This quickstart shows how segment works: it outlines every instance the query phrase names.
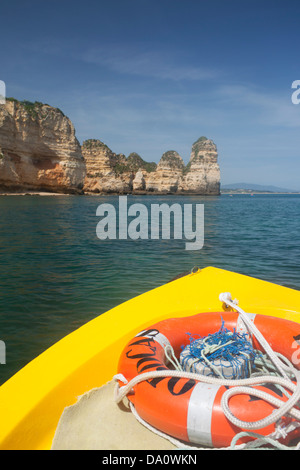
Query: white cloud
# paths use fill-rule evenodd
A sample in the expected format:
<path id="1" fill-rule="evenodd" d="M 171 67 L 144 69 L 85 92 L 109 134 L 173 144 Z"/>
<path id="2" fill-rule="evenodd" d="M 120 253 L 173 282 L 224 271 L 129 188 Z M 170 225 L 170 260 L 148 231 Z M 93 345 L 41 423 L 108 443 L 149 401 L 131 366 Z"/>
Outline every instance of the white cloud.
<path id="1" fill-rule="evenodd" d="M 286 93 L 281 91 L 276 94 L 267 90 L 257 89 L 250 85 L 225 85 L 219 88 L 217 92 L 224 105 L 227 102 L 231 113 L 238 112 L 238 109 L 243 110 L 245 117 L 248 117 L 250 123 L 252 119 L 265 126 L 299 127 L 300 129 L 300 108 L 292 104 L 290 88 L 287 83 Z"/>
<path id="2" fill-rule="evenodd" d="M 175 55 L 166 50 L 157 51 L 138 48 L 133 46 L 123 45 L 109 45 L 107 46 L 91 48 L 80 55 L 79 58 L 85 62 L 103 66 L 117 73 L 177 81 L 182 80 L 207 80 L 215 78 L 219 75 L 217 71 L 203 66 L 185 64 L 181 57 Z"/>

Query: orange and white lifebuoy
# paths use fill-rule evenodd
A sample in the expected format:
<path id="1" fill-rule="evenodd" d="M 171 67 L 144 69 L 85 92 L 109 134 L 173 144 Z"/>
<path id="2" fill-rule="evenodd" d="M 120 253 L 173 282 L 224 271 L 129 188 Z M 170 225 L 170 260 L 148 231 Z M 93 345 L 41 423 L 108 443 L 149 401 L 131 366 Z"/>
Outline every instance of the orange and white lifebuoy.
<path id="1" fill-rule="evenodd" d="M 210 384 L 188 378 L 164 376 L 151 378 L 135 385 L 132 393 L 127 396 L 141 418 L 155 428 L 182 441 L 219 448 L 229 446 L 235 435 L 244 430 L 232 424 L 224 415 L 221 405 L 221 399 L 228 387 L 222 385 Z M 204 312 L 186 318 L 171 318 L 155 324 L 136 335 L 127 345 L 123 351 L 119 361 L 118 372 L 129 381 L 141 374 L 152 371 L 167 371 L 164 347 L 170 344 L 178 358 L 182 348 L 190 342 L 187 333 L 197 334 L 203 337 L 219 331 L 223 321 L 226 329 L 239 331 L 245 327 L 238 312 Z M 283 355 L 292 362 L 296 369 L 300 369 L 299 355 L 296 348 L 300 337 L 300 324 L 280 318 L 255 314 L 250 314 L 254 323 L 275 351 Z M 230 411 L 242 421 L 259 421 L 273 412 L 274 406 L 266 401 L 247 394 L 241 394 L 230 397 Z M 273 387 L 258 385 L 256 389 L 266 391 L 284 402 L 288 399 Z M 261 435 L 268 435 L 275 430 L 275 423 L 258 430 Z M 299 435 L 299 428 L 290 433 L 285 443 Z M 253 345 L 255 349 L 261 350 L 259 343 L 253 338 Z M 241 439 L 239 443 L 246 442 L 252 439 L 248 436 Z M 285 418 L 290 422 L 293 418 Z"/>

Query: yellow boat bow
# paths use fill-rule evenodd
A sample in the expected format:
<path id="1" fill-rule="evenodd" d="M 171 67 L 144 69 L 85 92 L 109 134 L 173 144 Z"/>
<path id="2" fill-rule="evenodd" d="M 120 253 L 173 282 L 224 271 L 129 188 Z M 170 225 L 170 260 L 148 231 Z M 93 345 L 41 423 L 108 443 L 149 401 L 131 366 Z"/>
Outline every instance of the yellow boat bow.
<path id="1" fill-rule="evenodd" d="M 125 345 L 134 335 L 149 325 L 170 317 L 182 317 L 194 315 L 201 312 L 220 311 L 226 308 L 219 299 L 220 292 L 228 292 L 239 300 L 239 304 L 245 311 L 284 318 L 300 323 L 300 292 L 251 277 L 211 267 L 207 267 L 157 288 L 124 303 L 99 316 L 65 337 L 32 361 L 0 387 L 0 449 L 50 449 L 57 425 L 63 410 L 77 401 L 77 397 L 94 388 L 99 387 L 112 379 L 117 372 L 119 356 Z"/>

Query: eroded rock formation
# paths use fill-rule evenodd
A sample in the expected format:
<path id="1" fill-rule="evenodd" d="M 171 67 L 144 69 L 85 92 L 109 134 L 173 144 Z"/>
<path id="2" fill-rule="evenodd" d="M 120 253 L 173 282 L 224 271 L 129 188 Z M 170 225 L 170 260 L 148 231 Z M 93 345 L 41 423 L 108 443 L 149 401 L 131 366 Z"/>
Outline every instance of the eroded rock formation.
<path id="1" fill-rule="evenodd" d="M 183 191 L 198 194 L 220 194 L 220 169 L 217 161 L 218 155 L 216 146 L 213 141 L 204 137 L 202 137 L 193 144 L 189 162 L 184 171 L 183 182 Z"/>
<path id="2" fill-rule="evenodd" d="M 47 191 L 68 193 L 113 194 L 207 194 L 216 195 L 220 193 L 220 171 L 217 159 L 217 148 L 212 140 L 202 137 L 195 142 L 192 147 L 189 163 L 185 165 L 181 156 L 175 150 L 164 152 L 158 164 L 146 162 L 137 153 L 131 153 L 127 158 L 122 154 L 115 154 L 109 147 L 99 140 L 91 139 L 84 141 L 81 147 L 76 137 L 73 124 L 59 109 L 37 102 L 20 101 L 10 98 L 5 105 L 0 105 L 0 191 L 25 190 Z"/>
<path id="3" fill-rule="evenodd" d="M 13 99 L 8 99 L 5 105 L 0 105 L 0 185 L 2 189 L 15 190 L 45 190 L 53 192 L 72 192 L 76 193 L 82 191 L 85 172 L 85 164 L 72 122 L 58 109 L 42 103 L 20 102 Z"/>
<path id="4" fill-rule="evenodd" d="M 82 150 L 86 162 L 87 172 L 84 185 L 85 192 L 103 193 L 168 194 L 205 194 L 218 195 L 220 191 L 220 170 L 217 161 L 217 149 L 213 141 L 202 136 L 193 144 L 189 162 L 186 166 L 181 156 L 175 150 L 164 152 L 158 164 L 145 162 L 138 154 L 133 153 L 127 158 L 122 154 L 115 154 L 104 144 L 100 141 L 91 139 L 83 143 Z"/>
<path id="5" fill-rule="evenodd" d="M 86 164 L 87 171 L 84 186 L 84 192 L 105 193 L 130 193 L 134 191 L 145 191 L 146 187 L 145 178 L 147 174 L 153 172 L 156 168 L 156 164 L 145 162 L 137 153 L 131 153 L 127 158 L 122 154 L 116 154 L 111 151 L 108 146 L 99 140 L 94 139 L 90 139 L 83 142 L 82 151 Z"/>

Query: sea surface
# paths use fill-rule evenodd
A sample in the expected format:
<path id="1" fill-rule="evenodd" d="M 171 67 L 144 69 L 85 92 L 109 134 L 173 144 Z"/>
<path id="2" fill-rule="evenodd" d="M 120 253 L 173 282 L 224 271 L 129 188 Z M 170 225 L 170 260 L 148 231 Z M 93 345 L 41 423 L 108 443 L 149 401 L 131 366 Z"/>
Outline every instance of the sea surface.
<path id="1" fill-rule="evenodd" d="M 195 208 L 197 204 L 204 204 L 204 247 L 199 250 L 185 250 L 185 240 L 176 239 L 100 240 L 95 233 L 100 217 L 95 215 L 98 206 L 105 203 L 118 208 L 119 196 L 0 196 L 0 340 L 4 341 L 6 348 L 6 364 L 0 364 L 0 385 L 26 364 L 57 341 L 83 324 L 122 302 L 167 282 L 179 274 L 190 270 L 195 266 L 200 267 L 213 266 L 256 277 L 300 290 L 300 195 L 268 194 L 231 196 L 226 194 L 219 197 L 179 196 L 127 196 L 128 205 L 139 203 L 150 209 L 151 204 L 191 204 Z"/>

